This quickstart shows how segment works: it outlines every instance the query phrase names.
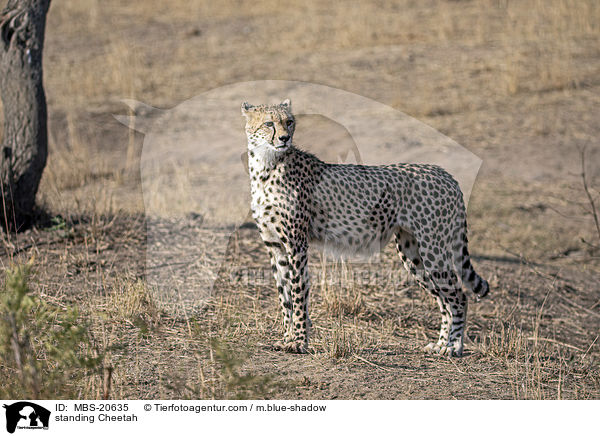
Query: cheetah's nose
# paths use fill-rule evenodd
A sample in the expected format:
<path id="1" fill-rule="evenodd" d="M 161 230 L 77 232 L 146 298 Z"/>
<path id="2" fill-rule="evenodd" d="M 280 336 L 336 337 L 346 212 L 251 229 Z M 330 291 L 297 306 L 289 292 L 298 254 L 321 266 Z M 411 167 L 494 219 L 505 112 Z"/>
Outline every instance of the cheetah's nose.
<path id="1" fill-rule="evenodd" d="M 284 135 L 279 137 L 279 140 L 285 143 L 290 139 L 290 135 Z"/>

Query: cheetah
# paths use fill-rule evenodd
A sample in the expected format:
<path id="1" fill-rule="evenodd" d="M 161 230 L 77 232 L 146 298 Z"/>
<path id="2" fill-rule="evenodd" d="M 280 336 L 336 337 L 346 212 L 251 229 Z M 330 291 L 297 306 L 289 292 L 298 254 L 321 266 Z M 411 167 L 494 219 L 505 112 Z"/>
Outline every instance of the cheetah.
<path id="1" fill-rule="evenodd" d="M 352 253 L 370 252 L 383 248 L 393 236 L 403 265 L 415 278 L 419 285 L 437 299 L 442 316 L 438 342 L 426 344 L 425 351 L 453 357 L 462 355 L 467 311 L 467 297 L 462 288 L 472 291 L 479 300 L 489 292 L 489 284 L 474 271 L 467 246 L 466 213 L 462 193 L 457 182 L 448 172 L 436 165 L 403 163 L 375 166 L 325 163 L 315 156 L 296 147 L 292 140 L 295 129 L 295 118 L 292 113 L 290 99 L 279 104 L 254 106 L 244 101 L 241 110 L 246 119 L 247 148 L 251 193 L 251 212 L 269 254 L 283 316 L 284 337 L 274 345 L 277 349 L 293 353 L 307 353 L 311 323 L 308 312 L 310 285 L 307 265 L 309 244 L 325 246 L 339 252 Z"/>

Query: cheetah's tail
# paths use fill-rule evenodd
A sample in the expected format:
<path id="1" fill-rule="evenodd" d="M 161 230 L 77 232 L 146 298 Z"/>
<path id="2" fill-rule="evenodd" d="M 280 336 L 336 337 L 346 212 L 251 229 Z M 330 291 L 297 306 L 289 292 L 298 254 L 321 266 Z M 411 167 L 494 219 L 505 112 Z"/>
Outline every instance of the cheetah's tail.
<path id="1" fill-rule="evenodd" d="M 461 255 L 457 253 L 454 260 L 456 269 L 460 275 L 464 287 L 472 292 L 476 295 L 477 300 L 484 298 L 489 292 L 489 283 L 475 272 L 470 260 L 470 257 L 467 246 L 466 236 L 463 236 L 463 242 L 464 242 Z"/>

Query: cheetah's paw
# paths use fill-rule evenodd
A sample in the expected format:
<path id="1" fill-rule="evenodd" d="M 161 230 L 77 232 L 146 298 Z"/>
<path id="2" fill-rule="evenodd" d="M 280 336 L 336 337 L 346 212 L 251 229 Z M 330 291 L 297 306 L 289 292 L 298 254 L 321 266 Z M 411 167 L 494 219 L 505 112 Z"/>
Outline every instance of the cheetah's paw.
<path id="1" fill-rule="evenodd" d="M 430 343 L 423 348 L 427 353 L 434 354 L 438 354 L 443 356 L 452 357 L 458 357 L 462 356 L 462 346 L 458 345 L 446 345 L 438 343 Z"/>
<path id="2" fill-rule="evenodd" d="M 305 341 L 299 340 L 294 341 L 287 341 L 285 342 L 281 341 L 277 341 L 274 345 L 276 350 L 284 351 L 288 353 L 299 354 L 306 354 L 308 350 L 308 347 Z"/>
<path id="3" fill-rule="evenodd" d="M 424 347 L 424 351 L 430 354 L 438 354 L 440 350 L 441 346 L 439 343 L 433 343 L 433 342 L 428 344 Z"/>

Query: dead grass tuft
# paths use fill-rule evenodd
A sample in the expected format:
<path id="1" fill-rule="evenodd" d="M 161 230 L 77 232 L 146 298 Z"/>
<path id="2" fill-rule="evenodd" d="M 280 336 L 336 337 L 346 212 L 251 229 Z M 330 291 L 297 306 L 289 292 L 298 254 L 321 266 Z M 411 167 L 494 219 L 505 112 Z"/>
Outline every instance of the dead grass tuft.
<path id="1" fill-rule="evenodd" d="M 160 321 L 161 313 L 147 284 L 139 280 L 134 282 L 128 281 L 119 281 L 115 283 L 107 293 L 106 298 L 105 309 L 112 319 L 122 320 L 132 325 L 143 325 L 147 330 L 148 326 L 156 327 Z"/>
<path id="2" fill-rule="evenodd" d="M 356 281 L 352 280 L 353 274 L 352 267 L 344 262 L 333 262 L 328 265 L 323 258 L 319 272 L 315 271 L 315 273 L 320 275 L 319 281 L 320 291 L 322 296 L 325 309 L 328 315 L 334 318 L 345 316 L 355 316 L 357 317 L 366 312 L 366 308 L 361 289 L 355 286 Z"/>

